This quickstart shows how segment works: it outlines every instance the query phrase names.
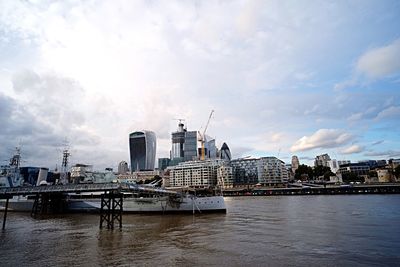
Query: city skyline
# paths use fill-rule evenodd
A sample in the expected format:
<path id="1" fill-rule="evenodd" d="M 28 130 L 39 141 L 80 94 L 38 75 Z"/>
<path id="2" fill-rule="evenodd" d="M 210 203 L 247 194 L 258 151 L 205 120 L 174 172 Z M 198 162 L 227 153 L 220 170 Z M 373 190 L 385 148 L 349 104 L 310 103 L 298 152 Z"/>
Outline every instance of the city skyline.
<path id="1" fill-rule="evenodd" d="M 176 131 L 177 118 L 184 118 L 187 128 L 197 132 L 205 126 L 209 112 L 215 110 L 206 133 L 216 138 L 218 148 L 227 143 L 234 158 L 249 156 L 276 156 L 289 164 L 293 155 L 297 155 L 301 164 L 313 165 L 315 156 L 327 153 L 332 159 L 343 160 L 387 159 L 400 157 L 399 121 L 400 117 L 400 35 L 398 30 L 400 7 L 399 1 L 371 1 L 339 3 L 314 2 L 306 4 L 275 1 L 187 2 L 129 2 L 119 1 L 36 3 L 25 1 L 3 1 L 0 5 L 0 160 L 8 160 L 15 146 L 21 145 L 23 158 L 27 164 L 52 168 L 61 162 L 61 146 L 65 138 L 71 141 L 71 163 L 89 163 L 100 169 L 130 158 L 126 135 L 138 129 L 149 129 L 157 134 L 157 158 L 168 157 L 171 146 L 171 132 Z"/>

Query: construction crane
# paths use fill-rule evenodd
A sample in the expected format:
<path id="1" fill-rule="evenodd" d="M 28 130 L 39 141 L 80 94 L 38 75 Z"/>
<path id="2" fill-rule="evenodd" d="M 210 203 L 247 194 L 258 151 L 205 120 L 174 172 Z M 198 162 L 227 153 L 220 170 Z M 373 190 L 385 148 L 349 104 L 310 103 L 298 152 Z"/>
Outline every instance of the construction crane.
<path id="1" fill-rule="evenodd" d="M 198 141 L 202 142 L 201 143 L 201 151 L 200 160 L 205 160 L 205 146 L 206 136 L 205 136 L 208 126 L 210 122 L 210 120 L 214 112 L 212 109 L 208 119 L 207 123 L 204 129 L 203 133 L 200 133 L 200 131 L 198 131 L 199 135 Z"/>

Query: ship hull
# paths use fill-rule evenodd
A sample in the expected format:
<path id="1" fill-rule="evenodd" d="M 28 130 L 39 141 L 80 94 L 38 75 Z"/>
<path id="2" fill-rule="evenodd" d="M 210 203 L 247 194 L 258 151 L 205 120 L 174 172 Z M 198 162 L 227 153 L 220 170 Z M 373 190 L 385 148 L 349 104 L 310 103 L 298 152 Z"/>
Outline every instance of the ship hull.
<path id="1" fill-rule="evenodd" d="M 212 196 L 208 197 L 184 197 L 178 201 L 174 201 L 167 197 L 151 198 L 123 198 L 123 213 L 160 213 L 164 214 L 173 213 L 213 213 L 217 212 L 222 213 L 226 213 L 226 209 L 224 199 L 222 196 Z M 83 199 L 68 199 L 66 203 L 66 212 L 99 212 L 101 207 L 101 198 L 91 198 L 87 199 L 81 198 Z M 33 200 L 21 199 L 10 199 L 8 209 L 14 211 L 29 212 L 32 210 Z M 0 206 L 4 207 L 5 202 L 0 202 Z"/>

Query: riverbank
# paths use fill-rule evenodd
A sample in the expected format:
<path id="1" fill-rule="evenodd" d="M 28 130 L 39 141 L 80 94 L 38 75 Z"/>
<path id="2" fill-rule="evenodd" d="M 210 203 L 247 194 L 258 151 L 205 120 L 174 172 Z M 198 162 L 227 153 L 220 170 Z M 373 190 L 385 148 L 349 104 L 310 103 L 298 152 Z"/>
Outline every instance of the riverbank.
<path id="1" fill-rule="evenodd" d="M 354 194 L 400 194 L 400 184 L 391 184 L 389 185 L 359 185 L 323 186 L 319 185 L 298 187 L 278 188 L 264 188 L 260 187 L 250 188 L 234 188 L 223 190 L 223 196 L 255 196 L 290 195 L 331 195 Z"/>

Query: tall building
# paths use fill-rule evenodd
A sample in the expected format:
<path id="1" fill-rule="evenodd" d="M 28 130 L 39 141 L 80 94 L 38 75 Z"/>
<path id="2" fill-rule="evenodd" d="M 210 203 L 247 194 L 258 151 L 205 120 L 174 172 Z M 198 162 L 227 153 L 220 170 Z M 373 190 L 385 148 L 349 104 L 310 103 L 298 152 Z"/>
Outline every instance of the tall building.
<path id="1" fill-rule="evenodd" d="M 165 170 L 170 164 L 170 159 L 168 158 L 158 158 L 158 169 L 161 170 Z"/>
<path id="2" fill-rule="evenodd" d="M 129 137 L 130 156 L 131 168 L 131 172 L 134 172 L 148 170 L 154 170 L 155 166 L 156 146 L 156 136 L 154 132 L 150 131 L 138 131 L 130 134 Z"/>
<path id="3" fill-rule="evenodd" d="M 171 161 L 169 165 L 174 166 L 181 162 L 192 161 L 198 159 L 202 149 L 198 145 L 198 131 L 187 131 L 182 122 L 179 122 L 177 131 L 172 133 L 172 144 L 170 157 Z M 206 158 L 211 158 L 213 159 L 217 157 L 217 148 L 215 144 L 215 139 L 207 136 L 205 144 L 205 154 Z"/>
<path id="4" fill-rule="evenodd" d="M 121 161 L 118 165 L 118 174 L 125 174 L 129 172 L 128 163 L 125 161 Z"/>
<path id="5" fill-rule="evenodd" d="M 185 132 L 184 151 L 184 161 L 191 161 L 197 158 L 197 132 L 195 131 L 187 131 Z"/>
<path id="6" fill-rule="evenodd" d="M 291 167 L 292 173 L 295 173 L 297 169 L 298 169 L 300 164 L 299 165 L 299 160 L 297 156 L 295 154 L 293 157 L 292 155 Z"/>
<path id="7" fill-rule="evenodd" d="M 231 153 L 229 148 L 227 144 L 225 143 L 223 143 L 223 144 L 220 151 L 220 158 L 222 159 L 229 160 L 230 162 L 231 158 Z"/>
<path id="8" fill-rule="evenodd" d="M 324 154 L 316 156 L 314 164 L 315 168 L 316 166 L 320 166 L 329 167 L 328 161 L 332 160 L 331 159 L 329 155 L 327 154 Z"/>
<path id="9" fill-rule="evenodd" d="M 173 163 L 177 163 L 185 161 L 189 161 L 193 160 L 197 158 L 197 131 L 187 131 L 182 122 L 178 123 L 178 130 L 172 133 L 172 142 L 171 155 L 171 159 Z M 175 165 L 177 164 L 172 164 Z"/>

